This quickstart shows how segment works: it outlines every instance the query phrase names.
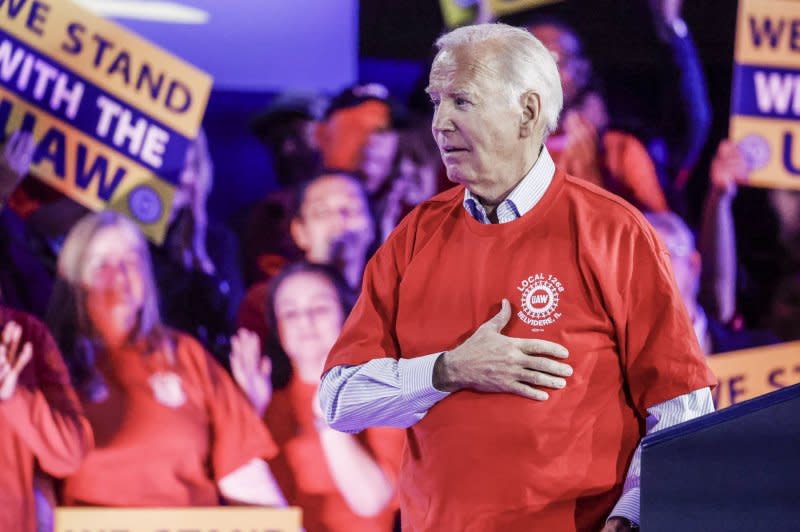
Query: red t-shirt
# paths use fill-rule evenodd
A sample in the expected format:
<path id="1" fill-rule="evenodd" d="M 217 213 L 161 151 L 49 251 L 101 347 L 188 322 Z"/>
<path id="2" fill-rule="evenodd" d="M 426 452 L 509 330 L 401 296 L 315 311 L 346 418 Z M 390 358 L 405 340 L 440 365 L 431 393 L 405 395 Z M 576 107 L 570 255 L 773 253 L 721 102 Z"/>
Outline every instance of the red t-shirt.
<path id="1" fill-rule="evenodd" d="M 706 364 L 671 273 L 667 251 L 638 211 L 616 196 L 558 170 L 540 203 L 520 219 L 505 224 L 481 225 L 463 209 L 463 187 L 447 191 L 420 206 L 404 220 L 367 266 L 361 295 L 326 363 L 326 369 L 343 364 L 357 365 L 378 357 L 412 358 L 456 347 L 499 310 L 501 298 L 509 298 L 514 312 L 503 333 L 509 336 L 550 340 L 568 347 L 574 373 L 563 390 L 552 390 L 548 401 L 538 402 L 510 394 L 479 393 L 467 390 L 454 393 L 432 407 L 424 418 L 409 429 L 400 477 L 401 512 L 404 530 L 599 530 L 621 492 L 629 461 L 643 433 L 648 407 L 716 382 Z"/>
<path id="2" fill-rule="evenodd" d="M 22 342 L 30 341 L 33 348 L 33 358 L 21 372 L 14 395 L 5 401 L 0 401 L 0 531 L 35 531 L 36 527 L 33 493 L 33 478 L 35 462 L 45 472 L 58 478 L 74 472 L 92 445 L 92 434 L 79 402 L 70 384 L 70 379 L 58 348 L 45 326 L 32 316 L 0 306 L 0 331 L 7 321 L 15 320 L 23 329 Z"/>
<path id="3" fill-rule="evenodd" d="M 272 438 L 246 399 L 230 378 L 197 341 L 187 335 L 175 332 L 174 363 L 161 352 L 146 355 L 137 349 L 127 348 L 111 354 L 99 353 L 97 365 L 106 381 L 109 397 L 97 403 L 82 401 L 95 435 L 96 449 L 89 454 L 78 472 L 65 480 L 64 497 L 67 503 L 104 506 L 211 506 L 219 504 L 217 481 L 255 458 L 269 459 L 278 452 Z"/>
<path id="4" fill-rule="evenodd" d="M 340 493 L 330 472 L 318 432 L 315 426 L 312 405 L 317 385 L 305 383 L 294 377 L 287 388 L 275 391 L 271 402 L 265 414 L 265 422 L 270 429 L 280 449 L 280 454 L 270 462 L 270 467 L 290 505 L 300 507 L 303 512 L 303 524 L 306 530 L 316 532 L 370 532 L 391 531 L 398 506 L 396 502 L 390 503 L 383 512 L 374 517 L 361 517 L 352 512 Z M 404 442 L 404 433 L 396 429 L 375 428 L 367 430 L 355 436 L 393 481 L 397 478 Z"/>

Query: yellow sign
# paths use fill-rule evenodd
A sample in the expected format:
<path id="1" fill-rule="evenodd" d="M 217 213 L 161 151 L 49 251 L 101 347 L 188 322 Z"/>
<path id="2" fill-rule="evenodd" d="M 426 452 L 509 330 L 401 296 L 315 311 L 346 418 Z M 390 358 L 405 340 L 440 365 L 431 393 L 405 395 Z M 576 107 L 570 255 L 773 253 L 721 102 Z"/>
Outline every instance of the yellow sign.
<path id="1" fill-rule="evenodd" d="M 187 149 L 196 135 L 206 107 L 212 83 L 210 76 L 111 22 L 93 15 L 70 0 L 0 0 L 0 143 L 17 129 L 32 131 L 36 142 L 32 171 L 39 178 L 94 211 L 109 207 L 127 214 L 156 242 L 162 242 L 169 217 L 174 187 L 178 182 Z"/>
<path id="2" fill-rule="evenodd" d="M 714 400 L 717 410 L 793 384 L 800 383 L 800 341 L 776 345 L 717 354 L 707 357 L 708 364 L 719 380 L 719 384 L 714 391 Z"/>
<path id="3" fill-rule="evenodd" d="M 301 512 L 299 508 L 277 509 L 229 507 L 206 508 L 156 509 L 143 509 L 60 507 L 55 511 L 55 532 L 261 532 L 298 532 L 301 527 Z"/>
<path id="4" fill-rule="evenodd" d="M 491 14 L 495 17 L 503 16 L 533 8 L 562 1 L 563 0 L 440 0 L 440 3 L 445 23 L 448 28 L 453 28 L 469 24 L 473 22 L 477 13 L 477 4 L 483 1 L 488 1 Z"/>
<path id="5" fill-rule="evenodd" d="M 730 135 L 737 143 L 744 153 L 751 171 L 750 178 L 746 184 L 756 186 L 800 189 L 800 2 L 792 0 L 740 0 L 736 36 L 730 124 Z"/>

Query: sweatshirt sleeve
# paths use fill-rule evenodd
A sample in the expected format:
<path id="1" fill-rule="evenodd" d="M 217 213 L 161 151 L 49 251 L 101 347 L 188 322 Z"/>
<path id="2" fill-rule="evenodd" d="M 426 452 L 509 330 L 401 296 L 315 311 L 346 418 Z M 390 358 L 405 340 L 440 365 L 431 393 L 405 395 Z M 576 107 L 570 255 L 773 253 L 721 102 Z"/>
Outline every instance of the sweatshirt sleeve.
<path id="1" fill-rule="evenodd" d="M 88 420 L 84 417 L 80 403 L 71 385 L 68 373 L 56 344 L 44 325 L 29 316 L 19 314 L 12 316 L 23 328 L 23 342 L 30 341 L 33 347 L 33 358 L 21 373 L 15 392 L 8 400 L 0 402 L 0 413 L 35 456 L 41 468 L 47 473 L 56 477 L 64 477 L 77 470 L 84 457 L 93 446 L 93 437 Z"/>

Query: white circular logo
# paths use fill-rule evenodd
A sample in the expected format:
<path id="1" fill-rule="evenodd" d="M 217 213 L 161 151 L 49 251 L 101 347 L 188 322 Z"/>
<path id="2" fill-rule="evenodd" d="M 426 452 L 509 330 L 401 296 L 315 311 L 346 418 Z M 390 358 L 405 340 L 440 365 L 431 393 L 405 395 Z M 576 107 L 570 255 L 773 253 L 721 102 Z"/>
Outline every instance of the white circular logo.
<path id="1" fill-rule="evenodd" d="M 523 322 L 534 327 L 534 330 L 539 330 L 543 327 L 552 324 L 562 316 L 557 311 L 560 299 L 560 294 L 564 292 L 564 288 L 561 282 L 553 275 L 539 273 L 530 276 L 520 282 L 516 289 L 521 293 L 521 310 L 517 315 Z"/>
<path id="2" fill-rule="evenodd" d="M 148 380 L 154 395 L 155 400 L 164 405 L 173 408 L 178 408 L 186 402 L 186 396 L 182 386 L 180 376 L 172 372 L 156 372 L 150 376 Z"/>
<path id="3" fill-rule="evenodd" d="M 555 285 L 548 281 L 540 281 L 534 283 L 527 287 L 523 293 L 522 300 L 522 308 L 528 315 L 536 319 L 546 318 L 555 312 L 559 301 L 558 291 Z"/>

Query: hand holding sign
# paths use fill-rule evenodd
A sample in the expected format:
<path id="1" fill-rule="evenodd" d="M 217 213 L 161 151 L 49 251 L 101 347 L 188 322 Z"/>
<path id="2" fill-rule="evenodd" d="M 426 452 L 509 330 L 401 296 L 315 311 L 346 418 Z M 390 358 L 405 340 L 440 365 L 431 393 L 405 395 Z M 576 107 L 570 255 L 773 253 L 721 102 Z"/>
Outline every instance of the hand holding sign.
<path id="1" fill-rule="evenodd" d="M 11 136 L 4 146 L 0 155 L 0 203 L 8 198 L 24 177 L 28 172 L 32 161 L 35 145 L 33 136 L 30 132 L 16 131 Z"/>
<path id="2" fill-rule="evenodd" d="M 712 191 L 718 195 L 732 199 L 736 195 L 737 183 L 744 183 L 747 181 L 749 170 L 747 162 L 742 152 L 734 142 L 726 139 L 721 142 L 716 153 L 711 165 L 710 176 Z"/>

